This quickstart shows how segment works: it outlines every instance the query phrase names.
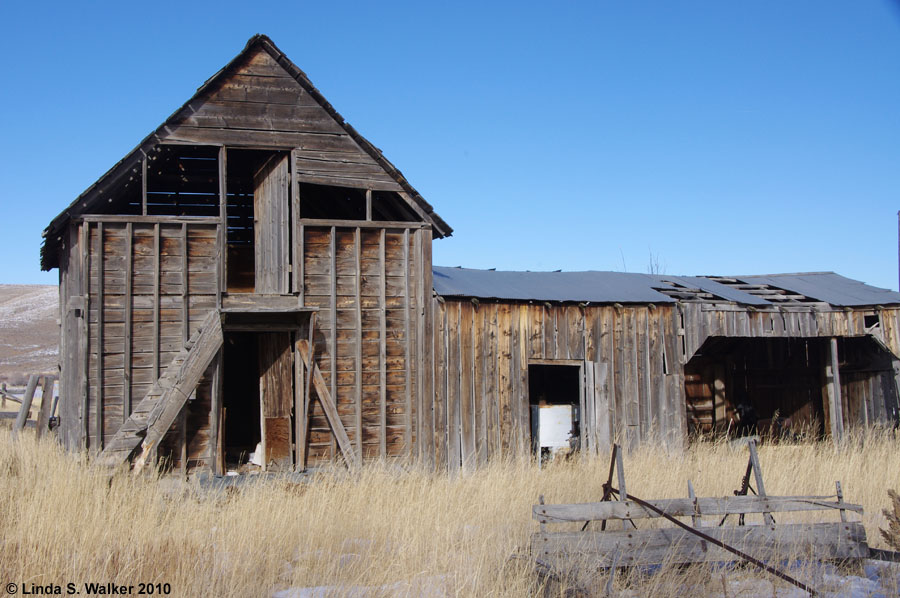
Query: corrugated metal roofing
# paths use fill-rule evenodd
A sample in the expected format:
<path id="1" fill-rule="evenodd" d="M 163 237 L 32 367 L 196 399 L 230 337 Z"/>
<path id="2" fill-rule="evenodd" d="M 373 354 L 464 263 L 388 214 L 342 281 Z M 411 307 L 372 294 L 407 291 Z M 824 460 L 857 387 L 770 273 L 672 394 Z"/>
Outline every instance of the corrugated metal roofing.
<path id="1" fill-rule="evenodd" d="M 885 289 L 868 285 L 860 281 L 847 278 L 832 272 L 817 272 L 815 273 L 803 273 L 739 276 L 734 278 L 753 284 L 764 284 L 795 292 L 837 306 L 849 306 L 880 305 L 900 303 L 900 293 Z"/>
<path id="2" fill-rule="evenodd" d="M 656 275 L 633 273 L 595 271 L 573 272 L 525 272 L 484 270 L 433 266 L 434 289 L 439 295 L 518 300 L 565 301 L 603 303 L 673 303 L 675 299 L 655 289 L 677 289 L 671 283 L 690 289 L 699 289 L 723 300 L 758 306 L 776 304 L 762 298 L 704 277 Z M 749 284 L 767 284 L 837 306 L 855 306 L 900 304 L 900 293 L 875 287 L 830 272 L 818 273 L 733 277 Z"/>

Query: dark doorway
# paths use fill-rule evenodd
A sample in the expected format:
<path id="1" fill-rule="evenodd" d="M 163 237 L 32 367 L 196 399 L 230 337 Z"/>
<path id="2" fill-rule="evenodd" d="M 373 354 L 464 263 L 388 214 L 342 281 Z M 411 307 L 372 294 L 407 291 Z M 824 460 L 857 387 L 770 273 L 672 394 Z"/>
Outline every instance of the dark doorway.
<path id="1" fill-rule="evenodd" d="M 572 453 L 580 447 L 581 425 L 580 407 L 582 391 L 582 374 L 580 365 L 558 364 L 529 364 L 528 371 L 532 450 L 535 454 L 540 453 L 542 457 L 559 452 Z"/>
<path id="2" fill-rule="evenodd" d="M 250 454 L 254 452 L 261 441 L 261 425 L 259 355 L 258 335 L 246 332 L 234 332 L 225 334 L 225 355 L 223 403 L 224 433 L 223 445 L 227 467 L 231 469 L 247 462 Z"/>

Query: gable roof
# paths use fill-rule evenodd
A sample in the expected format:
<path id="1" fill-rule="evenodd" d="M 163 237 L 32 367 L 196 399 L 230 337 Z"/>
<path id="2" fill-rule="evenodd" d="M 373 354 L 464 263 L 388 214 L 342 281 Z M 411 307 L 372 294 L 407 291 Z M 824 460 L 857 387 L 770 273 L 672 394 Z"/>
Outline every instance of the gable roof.
<path id="1" fill-rule="evenodd" d="M 761 307 L 782 304 L 776 300 L 769 300 L 737 287 L 731 286 L 703 276 L 678 276 L 596 271 L 572 272 L 525 272 L 484 270 L 433 266 L 433 284 L 436 294 L 447 297 L 475 297 L 485 299 L 606 303 L 675 303 L 677 298 L 663 293 L 694 289 L 712 295 L 720 301 L 730 301 L 741 304 Z M 900 304 L 900 293 L 876 287 L 829 272 L 731 277 L 746 286 L 768 285 L 803 295 L 814 301 L 841 307 L 856 307 Z"/>
<path id="2" fill-rule="evenodd" d="M 205 82 L 191 98 L 52 220 L 43 233 L 44 241 L 41 251 L 41 266 L 44 271 L 58 266 L 58 250 L 62 234 L 69 220 L 94 209 L 123 183 L 140 172 L 142 159 L 158 144 L 167 142 L 256 147 L 273 147 L 271 139 L 289 139 L 297 151 L 298 177 L 301 181 L 324 184 L 337 184 L 397 192 L 422 219 L 432 225 L 434 235 L 439 238 L 451 235 L 452 230 L 396 168 L 379 150 L 347 123 L 315 87 L 304 72 L 286 57 L 266 35 L 257 34 L 248 41 L 244 49 L 229 63 Z M 246 79 L 266 80 L 266 87 L 253 87 Z M 242 112 L 231 110 L 233 101 L 241 102 Z M 335 174 L 334 164 L 340 164 L 341 176 Z"/>

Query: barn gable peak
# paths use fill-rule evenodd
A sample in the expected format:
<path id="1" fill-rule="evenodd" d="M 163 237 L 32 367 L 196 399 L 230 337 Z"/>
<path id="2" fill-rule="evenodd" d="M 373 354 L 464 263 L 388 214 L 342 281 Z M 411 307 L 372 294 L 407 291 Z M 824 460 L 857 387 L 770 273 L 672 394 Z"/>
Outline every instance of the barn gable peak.
<path id="1" fill-rule="evenodd" d="M 58 266 L 58 251 L 66 225 L 73 218 L 102 208 L 109 198 L 138 176 L 142 160 L 164 144 L 186 144 L 281 150 L 293 150 L 298 180 L 303 183 L 349 187 L 396 193 L 421 220 L 431 224 L 434 236 L 438 238 L 451 235 L 452 230 L 380 151 L 346 122 L 299 68 L 266 35 L 256 34 L 233 60 L 206 81 L 189 100 L 127 155 L 102 176 L 51 222 L 45 230 L 41 258 L 42 269 L 48 270 Z"/>

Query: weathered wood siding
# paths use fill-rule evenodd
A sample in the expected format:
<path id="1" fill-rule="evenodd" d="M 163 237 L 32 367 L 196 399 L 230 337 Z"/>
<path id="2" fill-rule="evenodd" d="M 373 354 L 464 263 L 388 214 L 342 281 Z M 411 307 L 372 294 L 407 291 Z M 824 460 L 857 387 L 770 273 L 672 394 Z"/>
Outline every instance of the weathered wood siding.
<path id="1" fill-rule="evenodd" d="M 430 257 L 431 229 L 412 222 L 408 228 L 382 228 L 376 223 L 360 222 L 359 226 L 320 226 L 300 224 L 302 298 L 304 305 L 318 307 L 315 341 L 315 359 L 335 400 L 340 418 L 356 450 L 364 459 L 401 457 L 415 459 L 423 387 L 420 381 L 420 338 L 426 334 L 425 313 L 431 307 L 421 299 L 430 295 Z M 319 400 L 311 404 L 308 458 L 310 464 L 335 458 L 338 449 Z"/>
<path id="2" fill-rule="evenodd" d="M 436 466 L 457 469 L 526 453 L 530 444 L 530 419 L 528 389 L 528 364 L 536 362 L 582 363 L 584 395 L 582 399 L 583 443 L 591 452 L 605 451 L 613 439 L 632 443 L 653 438 L 680 447 L 685 427 L 685 415 L 678 314 L 674 306 L 646 307 L 587 306 L 533 303 L 474 302 L 444 298 L 434 300 L 434 399 L 431 427 L 434 431 L 431 442 L 423 441 Z"/>
<path id="3" fill-rule="evenodd" d="M 268 52 L 259 47 L 242 59 L 231 75 L 222 80 L 218 86 L 190 102 L 182 116 L 168 126 L 161 140 L 238 147 L 285 149 L 295 148 L 293 166 L 299 181 L 319 184 L 389 191 L 403 191 L 402 187 L 369 154 L 365 152 L 340 124 Z"/>
<path id="4" fill-rule="evenodd" d="M 189 219 L 138 217 L 88 217 L 72 226 L 70 238 L 75 241 L 68 252 L 61 285 L 66 305 L 84 308 L 67 310 L 65 317 L 63 364 L 65 396 L 63 400 L 62 435 L 65 445 L 99 450 L 116 432 L 124 420 L 211 309 L 216 309 L 217 279 L 217 219 Z M 196 428 L 191 434 L 189 458 L 204 459 L 206 448 L 203 440 L 208 434 L 208 390 L 198 391 L 199 402 L 186 416 Z M 205 411 L 199 405 L 207 400 Z"/>
<path id="5" fill-rule="evenodd" d="M 692 303 L 683 303 L 679 305 L 684 315 L 685 345 L 688 358 L 694 354 L 710 336 L 747 337 L 785 337 L 800 338 L 862 336 L 871 334 L 897 357 L 900 353 L 900 309 L 895 307 L 875 309 L 838 309 L 788 308 L 752 311 L 739 306 Z M 865 322 L 867 316 L 877 316 L 881 324 L 873 329 L 867 329 Z"/>
<path id="6" fill-rule="evenodd" d="M 870 335 L 894 354 L 875 367 L 841 362 L 841 388 L 845 397 L 844 417 L 847 422 L 887 421 L 897 416 L 896 368 L 900 309 L 816 311 L 812 309 L 752 311 L 737 306 L 688 303 L 661 305 L 590 305 L 481 301 L 444 297 L 434 299 L 433 352 L 434 398 L 429 426 L 433 434 L 422 442 L 426 457 L 439 468 L 472 467 L 492 459 L 524 454 L 529 450 L 530 421 L 528 389 L 528 363 L 581 364 L 583 377 L 582 418 L 582 446 L 592 452 L 603 451 L 612 438 L 629 445 L 645 441 L 662 442 L 674 448 L 683 445 L 688 421 L 687 407 L 703 405 L 702 410 L 720 409 L 725 417 L 724 386 L 716 377 L 717 364 L 710 364 L 708 374 L 693 374 L 685 384 L 685 365 L 709 337 L 822 338 Z M 866 316 L 879 314 L 879 326 L 865 328 Z"/>

